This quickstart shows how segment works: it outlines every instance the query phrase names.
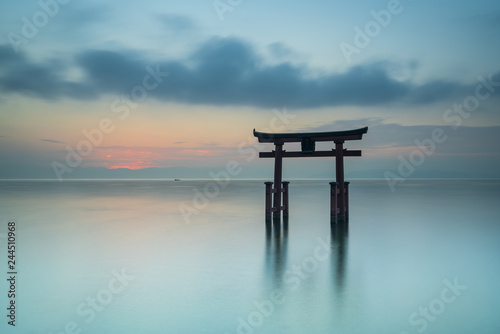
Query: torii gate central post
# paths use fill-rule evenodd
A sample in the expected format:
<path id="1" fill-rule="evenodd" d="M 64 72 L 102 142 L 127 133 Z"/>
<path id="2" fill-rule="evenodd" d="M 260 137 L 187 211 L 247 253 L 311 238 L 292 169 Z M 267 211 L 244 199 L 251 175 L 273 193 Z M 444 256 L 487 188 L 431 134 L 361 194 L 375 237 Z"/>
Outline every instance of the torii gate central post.
<path id="1" fill-rule="evenodd" d="M 338 184 L 340 196 L 339 197 L 339 201 L 338 206 L 340 210 L 339 216 L 346 216 L 346 210 L 345 206 L 346 202 L 345 197 L 345 188 L 344 175 L 343 152 L 343 146 L 344 140 L 334 141 L 335 145 L 336 171 L 336 181 Z"/>
<path id="2" fill-rule="evenodd" d="M 283 188 L 281 187 L 282 183 L 282 163 L 283 143 L 278 140 L 274 142 L 275 146 L 275 160 L 274 183 L 274 190 L 273 188 L 274 195 L 273 208 L 278 208 L 273 214 L 273 218 L 279 218 L 281 210 L 282 210 L 281 205 L 281 193 Z"/>
<path id="3" fill-rule="evenodd" d="M 282 182 L 282 159 L 289 157 L 336 157 L 336 182 L 330 182 L 331 186 L 331 214 L 332 220 L 347 220 L 348 216 L 348 188 L 349 182 L 345 182 L 344 177 L 344 165 L 343 160 L 344 156 L 361 156 L 361 150 L 347 150 L 342 147 L 346 140 L 361 140 L 363 135 L 367 133 L 368 127 L 358 129 L 345 131 L 320 132 L 306 133 L 265 133 L 253 131 L 255 137 L 257 137 L 259 142 L 268 143 L 273 143 L 275 146 L 275 150 L 271 152 L 259 152 L 259 158 L 275 158 L 274 183 L 266 182 L 266 221 L 270 220 L 271 216 L 275 219 L 279 219 L 283 210 L 284 219 L 288 217 L 289 210 L 288 199 L 288 186 L 289 182 Z M 335 144 L 335 148 L 330 151 L 315 151 L 315 141 L 330 141 Z M 282 149 L 286 142 L 301 142 L 301 151 L 289 152 Z M 282 203 L 282 192 L 283 194 L 283 206 Z"/>

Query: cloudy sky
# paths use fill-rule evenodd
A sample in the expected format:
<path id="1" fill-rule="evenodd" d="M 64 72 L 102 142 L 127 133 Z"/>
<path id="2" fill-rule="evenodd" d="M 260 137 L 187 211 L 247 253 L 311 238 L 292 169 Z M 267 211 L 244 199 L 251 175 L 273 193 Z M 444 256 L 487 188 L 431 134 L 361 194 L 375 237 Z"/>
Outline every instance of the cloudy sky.
<path id="1" fill-rule="evenodd" d="M 369 130 L 363 141 L 346 145 L 363 151 L 363 158 L 350 158 L 346 167 L 352 177 L 413 177 L 417 176 L 500 177 L 500 38 L 500 4 L 497 0 L 459 1 L 430 0 L 294 1 L 233 0 L 131 1 L 26 0 L 15 2 L 0 0 L 0 154 L 0 177 L 36 177 L 41 169 L 49 171 L 52 177 L 71 178 L 81 168 L 100 167 L 111 178 L 120 167 L 138 170 L 150 167 L 184 167 L 199 177 L 208 177 L 207 172 L 224 169 L 228 161 L 235 160 L 243 167 L 242 177 L 271 175 L 270 162 L 254 158 L 254 150 L 267 150 L 254 144 L 252 129 L 276 132 L 340 130 L 368 126 Z M 285 177 L 334 176 L 333 161 L 324 158 L 315 162 L 318 171 L 311 171 L 311 160 L 286 161 Z"/>

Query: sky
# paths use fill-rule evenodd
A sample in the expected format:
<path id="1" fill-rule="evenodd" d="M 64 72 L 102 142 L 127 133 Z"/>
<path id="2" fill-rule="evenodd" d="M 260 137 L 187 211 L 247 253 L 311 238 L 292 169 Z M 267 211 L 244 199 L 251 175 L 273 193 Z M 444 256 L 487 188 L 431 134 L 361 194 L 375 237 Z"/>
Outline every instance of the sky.
<path id="1" fill-rule="evenodd" d="M 272 160 L 255 158 L 258 151 L 270 151 L 273 147 L 258 145 L 251 131 L 283 132 L 347 130 L 367 126 L 369 130 L 362 141 L 346 143 L 346 148 L 362 149 L 363 157 L 346 158 L 346 176 L 387 178 L 393 184 L 412 177 L 500 177 L 500 38 L 500 3 L 496 0 L 460 1 L 427 0 L 355 1 L 263 1 L 259 0 L 109 1 L 50 0 L 9 2 L 0 0 L 0 178 L 157 177 L 207 177 L 227 169 L 228 163 L 236 161 L 239 167 L 235 177 L 272 177 Z M 283 177 L 334 177 L 333 158 L 286 160 Z M 320 143 L 317 149 L 332 149 L 331 143 Z M 293 150 L 301 147 L 290 145 L 284 149 Z"/>

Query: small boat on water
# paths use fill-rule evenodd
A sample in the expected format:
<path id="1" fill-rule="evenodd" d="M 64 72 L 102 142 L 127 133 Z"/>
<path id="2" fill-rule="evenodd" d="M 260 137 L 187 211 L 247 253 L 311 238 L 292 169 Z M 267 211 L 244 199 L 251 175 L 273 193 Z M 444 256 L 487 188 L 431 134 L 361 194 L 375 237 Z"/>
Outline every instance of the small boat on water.
<path id="1" fill-rule="evenodd" d="M 181 180 L 176 178 L 176 179 L 173 180 L 175 181 L 181 181 Z"/>

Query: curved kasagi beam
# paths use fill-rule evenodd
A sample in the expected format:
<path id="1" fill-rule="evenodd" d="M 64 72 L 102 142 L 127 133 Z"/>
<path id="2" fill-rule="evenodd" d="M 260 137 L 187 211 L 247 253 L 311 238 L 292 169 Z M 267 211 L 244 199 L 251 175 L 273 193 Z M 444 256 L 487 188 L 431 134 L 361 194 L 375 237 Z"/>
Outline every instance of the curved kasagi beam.
<path id="1" fill-rule="evenodd" d="M 327 141 L 358 140 L 362 139 L 363 134 L 366 134 L 369 128 L 367 127 L 357 129 L 344 131 L 319 132 L 299 133 L 269 133 L 259 132 L 254 129 L 253 132 L 254 136 L 257 137 L 259 142 L 273 142 L 277 141 L 284 142 L 301 142 L 304 137 L 310 138 L 314 141 Z"/>

